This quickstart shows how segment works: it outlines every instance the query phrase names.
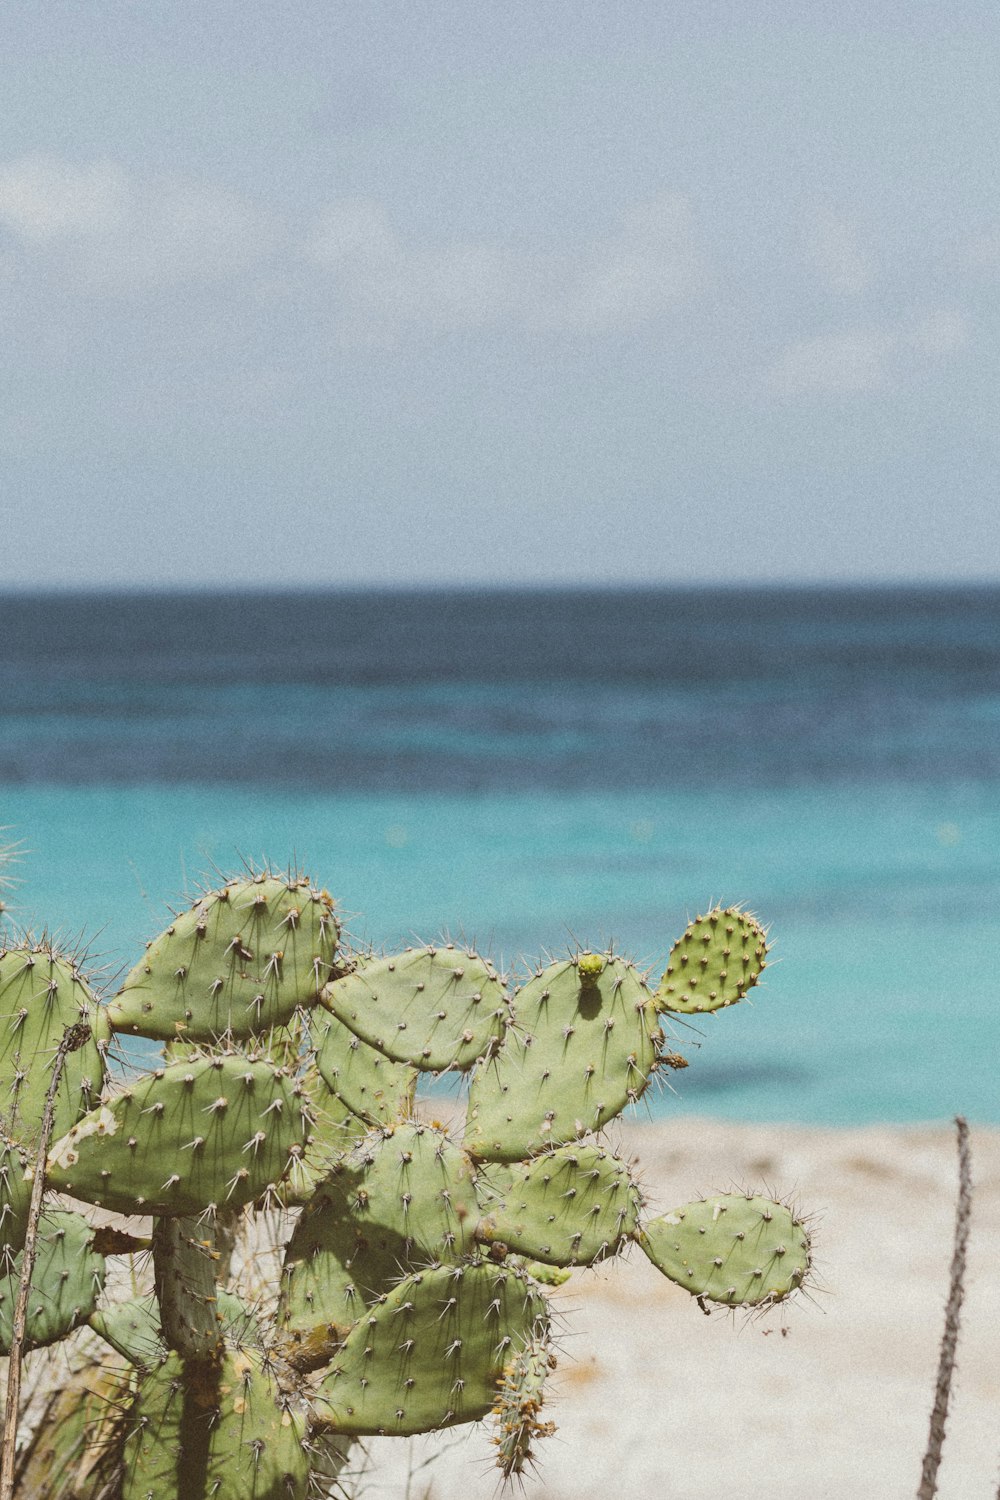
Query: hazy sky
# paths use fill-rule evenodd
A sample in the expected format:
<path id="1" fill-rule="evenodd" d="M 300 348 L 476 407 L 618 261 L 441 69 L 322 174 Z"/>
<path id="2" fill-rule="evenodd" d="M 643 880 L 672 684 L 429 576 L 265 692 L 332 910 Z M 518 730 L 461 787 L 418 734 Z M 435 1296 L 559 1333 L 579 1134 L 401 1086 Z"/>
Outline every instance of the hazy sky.
<path id="1" fill-rule="evenodd" d="M 7 584 L 647 581 L 1000 577 L 997 416 L 1000 393 L 1000 11 L 991 4 L 872 0 L 824 5 L 656 0 L 456 0 L 192 0 L 7 0 L 0 18 L 0 553 Z"/>

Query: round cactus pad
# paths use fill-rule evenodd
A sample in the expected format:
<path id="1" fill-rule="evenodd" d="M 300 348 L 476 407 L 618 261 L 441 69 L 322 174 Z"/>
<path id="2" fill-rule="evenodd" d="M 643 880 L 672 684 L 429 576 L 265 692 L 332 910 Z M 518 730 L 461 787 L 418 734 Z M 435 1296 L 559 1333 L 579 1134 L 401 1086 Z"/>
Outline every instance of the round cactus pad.
<path id="1" fill-rule="evenodd" d="M 583 954 L 542 970 L 514 996 L 515 1022 L 498 1054 L 479 1065 L 471 1082 L 465 1145 L 478 1158 L 512 1162 L 600 1129 L 643 1093 L 656 1066 L 657 1048 L 662 1039 L 653 999 L 633 965 L 620 958 Z"/>
<path id="2" fill-rule="evenodd" d="M 754 1306 L 781 1301 L 802 1285 L 811 1264 L 810 1242 L 802 1221 L 785 1205 L 763 1197 L 727 1194 L 687 1204 L 645 1224 L 637 1237 L 647 1256 L 667 1277 L 695 1295 L 731 1306 Z"/>
<path id="3" fill-rule="evenodd" d="M 105 1013 L 74 962 L 44 945 L 0 949 L 0 1115 L 6 1135 L 27 1144 L 39 1133 L 55 1054 L 67 1027 L 83 1022 L 91 1027 L 91 1040 L 66 1055 L 56 1097 L 54 1131 L 62 1135 L 98 1100 L 104 1080 L 106 1044 L 110 1034 Z"/>
<path id="4" fill-rule="evenodd" d="M 330 1011 L 360 1038 L 396 1061 L 427 1071 L 466 1070 L 500 1043 L 509 1017 L 509 1006 L 504 988 L 490 963 L 479 956 L 448 945 L 410 950 L 394 956 L 363 960 L 353 972 L 329 984 L 321 999 Z"/>
<path id="5" fill-rule="evenodd" d="M 47 1186 L 123 1214 L 198 1214 L 211 1206 L 236 1208 L 251 1201 L 282 1180 L 304 1146 L 307 1124 L 299 1088 L 280 1068 L 236 1053 L 192 1057 L 148 1074 L 86 1116 L 51 1148 L 46 1170 Z"/>
<path id="6" fill-rule="evenodd" d="M 202 1367 L 199 1378 L 190 1374 L 176 1354 L 142 1379 L 127 1423 L 123 1500 L 262 1500 L 304 1500 L 308 1492 L 309 1461 L 302 1444 L 304 1433 L 301 1417 L 281 1399 L 279 1391 L 256 1353 L 229 1350 L 218 1368 Z"/>
<path id="7" fill-rule="evenodd" d="M 752 915 L 735 908 L 715 908 L 706 915 L 695 918 L 671 950 L 666 968 L 656 993 L 656 1003 L 660 1009 L 685 1014 L 710 1012 L 738 1003 L 756 983 L 766 965 L 767 944 L 765 931 Z"/>
<path id="8" fill-rule="evenodd" d="M 497 1395 L 497 1385 L 513 1356 L 546 1326 L 546 1310 L 543 1295 L 519 1274 L 489 1264 L 443 1265 L 407 1276 L 355 1326 L 321 1382 L 318 1393 L 319 1423 L 342 1433 L 403 1435 L 480 1419 L 490 1411 Z"/>
<path id="9" fill-rule="evenodd" d="M 374 1125 L 389 1125 L 412 1114 L 418 1071 L 410 1065 L 393 1061 L 381 1051 L 365 1042 L 335 1017 L 314 1012 L 309 1021 L 316 1050 L 316 1064 L 326 1085 L 354 1115 Z"/>
<path id="10" fill-rule="evenodd" d="M 373 1132 L 363 1139 L 318 1188 L 299 1220 L 286 1251 L 280 1318 L 291 1332 L 307 1331 L 322 1324 L 342 1326 L 356 1321 L 364 1304 L 376 1301 L 415 1261 L 453 1260 L 474 1248 L 473 1232 L 479 1215 L 471 1160 L 437 1128 L 408 1122 L 388 1132 Z"/>
<path id="11" fill-rule="evenodd" d="M 26 1348 L 35 1348 L 50 1344 L 62 1338 L 92 1313 L 104 1284 L 105 1259 L 93 1249 L 95 1230 L 80 1214 L 67 1211 L 47 1210 L 41 1215 L 26 1319 Z M 15 1258 L 11 1271 L 0 1277 L 0 1353 L 6 1356 L 10 1351 L 13 1316 L 21 1275 L 23 1252 Z"/>
<path id="12" fill-rule="evenodd" d="M 298 1006 L 312 1006 L 329 977 L 339 935 L 331 898 L 303 877 L 286 880 L 260 874 L 244 881 L 233 881 L 199 899 L 192 908 L 176 916 L 164 932 L 150 943 L 107 1011 L 114 1030 L 160 1039 L 210 1043 L 221 1037 L 248 1038 L 288 1021 Z"/>
<path id="13" fill-rule="evenodd" d="M 508 1184 L 499 1196 L 491 1194 L 487 1213 L 476 1229 L 477 1238 L 486 1245 L 498 1242 L 519 1253 L 555 1266 L 589 1265 L 615 1252 L 622 1240 L 635 1232 L 642 1198 L 623 1161 L 597 1145 L 580 1143 L 561 1147 L 516 1165 L 508 1173 Z"/>

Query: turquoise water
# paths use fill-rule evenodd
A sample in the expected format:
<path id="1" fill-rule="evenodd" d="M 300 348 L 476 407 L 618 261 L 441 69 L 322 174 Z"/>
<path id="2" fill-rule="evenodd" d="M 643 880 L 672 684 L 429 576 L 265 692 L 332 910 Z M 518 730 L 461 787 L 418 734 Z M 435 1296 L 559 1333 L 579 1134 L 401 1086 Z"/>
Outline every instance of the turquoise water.
<path id="1" fill-rule="evenodd" d="M 177 785 L 0 785 L 0 823 L 25 844 L 11 905 L 16 922 L 84 938 L 112 979 L 164 923 L 167 909 L 214 869 L 229 872 L 242 857 L 297 863 L 335 893 L 355 938 L 394 945 L 442 934 L 472 938 L 508 964 L 576 944 L 614 946 L 656 969 L 688 918 L 714 900 L 745 902 L 772 926 L 775 962 L 747 1003 L 679 1032 L 691 1066 L 648 1106 L 657 1117 L 693 1111 L 761 1120 L 836 1123 L 925 1120 L 963 1113 L 981 1122 L 1000 1122 L 996 960 L 1000 881 L 1000 803 L 992 780 L 875 782 L 663 788 L 430 794 Z"/>

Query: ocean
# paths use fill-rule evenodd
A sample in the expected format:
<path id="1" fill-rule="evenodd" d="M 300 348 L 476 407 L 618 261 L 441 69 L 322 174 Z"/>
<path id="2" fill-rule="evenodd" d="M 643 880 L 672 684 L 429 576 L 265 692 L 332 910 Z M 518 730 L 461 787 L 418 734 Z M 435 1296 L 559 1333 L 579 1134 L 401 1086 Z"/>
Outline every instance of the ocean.
<path id="1" fill-rule="evenodd" d="M 749 1002 L 676 1031 L 691 1065 L 641 1108 L 658 1119 L 691 1112 L 758 1120 L 842 1124 L 968 1117 L 1000 1124 L 997 952 L 1000 911 L 1000 588 L 719 589 L 3 596 L 0 614 L 0 839 L 21 844 L 8 922 L 86 944 L 108 990 L 187 893 L 250 860 L 296 865 L 337 896 L 354 940 L 392 946 L 443 935 L 475 941 L 513 971 L 543 956 L 610 943 L 658 973 L 687 919 L 716 901 L 745 903 L 771 927 L 774 961 Z"/>

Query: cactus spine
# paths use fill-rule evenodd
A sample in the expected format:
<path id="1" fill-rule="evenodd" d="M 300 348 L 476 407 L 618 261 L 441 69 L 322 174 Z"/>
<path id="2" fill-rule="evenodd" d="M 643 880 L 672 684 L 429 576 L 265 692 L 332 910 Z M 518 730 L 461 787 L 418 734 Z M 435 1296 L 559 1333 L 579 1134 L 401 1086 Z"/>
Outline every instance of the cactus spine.
<path id="1" fill-rule="evenodd" d="M 49 1404 L 50 1430 L 22 1453 L 19 1469 L 51 1500 L 243 1498 L 281 1500 L 336 1494 L 356 1438 L 424 1432 L 494 1416 L 497 1462 L 505 1478 L 521 1476 L 552 1424 L 539 1418 L 554 1356 L 547 1291 L 570 1273 L 637 1243 L 661 1271 L 698 1298 L 746 1308 L 784 1299 L 805 1282 L 812 1254 L 802 1221 L 781 1204 L 753 1195 L 710 1199 L 647 1219 L 640 1185 L 600 1132 L 641 1096 L 661 1068 L 684 1065 L 663 1034 L 667 1016 L 734 1004 L 757 980 L 766 960 L 764 931 L 735 907 L 698 917 L 674 947 L 655 991 L 631 962 L 614 954 L 577 952 L 510 985 L 482 956 L 447 943 L 391 955 L 353 954 L 342 942 L 333 900 L 303 877 L 261 872 L 206 892 L 153 940 L 110 1004 L 100 1005 L 74 961 L 29 940 L 0 951 L 0 997 L 15 1020 L 0 1044 L 0 1078 L 9 1101 L 0 1156 L 0 1343 L 18 1282 L 32 1154 L 37 1148 L 45 1058 L 67 1025 L 83 1017 L 94 1038 L 66 1069 L 44 1187 L 94 1206 L 106 1222 L 45 1204 L 28 1306 L 27 1347 L 97 1335 L 103 1348 L 91 1389 L 108 1391 L 104 1409 L 78 1403 L 79 1374 Z M 414 1102 L 422 1076 L 457 1071 L 469 1079 L 467 1120 L 461 1140 L 421 1119 Z M 105 1059 L 112 1038 L 145 1037 L 163 1049 L 152 1069 L 108 1076 Z M 109 1263 L 132 1266 L 132 1294 L 113 1299 L 103 1293 Z M 152 1231 L 134 1228 L 134 1215 L 152 1216 Z M 74 1478 L 45 1472 L 46 1455 Z M 127 1217 L 121 1230 L 106 1227 L 109 1213 Z"/>

